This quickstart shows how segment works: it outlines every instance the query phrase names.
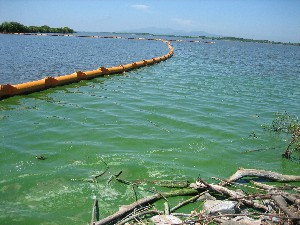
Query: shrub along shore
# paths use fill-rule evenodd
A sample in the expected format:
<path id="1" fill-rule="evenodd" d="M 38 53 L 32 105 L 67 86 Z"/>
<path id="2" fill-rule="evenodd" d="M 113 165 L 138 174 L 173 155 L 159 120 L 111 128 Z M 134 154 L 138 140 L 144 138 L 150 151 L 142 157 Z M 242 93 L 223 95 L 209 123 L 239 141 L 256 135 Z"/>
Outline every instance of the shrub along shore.
<path id="1" fill-rule="evenodd" d="M 26 26 L 20 23 L 16 22 L 2 22 L 4 23 L 0 24 L 0 33 L 74 33 L 76 32 L 72 29 L 68 27 L 56 28 L 52 28 L 46 25 L 40 26 Z"/>

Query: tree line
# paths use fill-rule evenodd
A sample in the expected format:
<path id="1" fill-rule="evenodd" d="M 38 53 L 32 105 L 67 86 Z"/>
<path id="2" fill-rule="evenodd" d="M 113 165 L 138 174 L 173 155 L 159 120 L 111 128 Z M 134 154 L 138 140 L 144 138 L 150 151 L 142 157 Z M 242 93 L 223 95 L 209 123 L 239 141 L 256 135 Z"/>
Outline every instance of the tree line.
<path id="1" fill-rule="evenodd" d="M 4 23 L 0 24 L 0 32 L 5 33 L 72 33 L 76 32 L 72 29 L 68 27 L 56 28 L 52 28 L 46 25 L 40 26 L 26 26 L 20 23 L 16 22 L 2 22 Z"/>
<path id="2" fill-rule="evenodd" d="M 263 43 L 272 44 L 276 44 L 291 45 L 300 46 L 300 43 L 281 42 L 276 41 L 262 40 L 258 40 L 246 38 L 230 37 L 211 37 L 212 40 L 220 40 L 235 41 L 246 42 Z"/>

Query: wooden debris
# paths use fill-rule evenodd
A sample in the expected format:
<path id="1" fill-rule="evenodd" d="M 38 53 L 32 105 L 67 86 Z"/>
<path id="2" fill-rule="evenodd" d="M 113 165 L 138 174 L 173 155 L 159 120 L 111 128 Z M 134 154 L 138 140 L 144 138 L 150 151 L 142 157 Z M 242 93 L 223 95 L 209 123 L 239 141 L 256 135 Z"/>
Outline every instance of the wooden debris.
<path id="1" fill-rule="evenodd" d="M 272 180 L 287 182 L 298 181 L 300 181 L 300 176 L 288 175 L 284 175 L 277 173 L 269 171 L 252 169 L 245 169 L 241 168 L 234 174 L 225 181 L 228 182 L 228 183 L 236 181 L 243 177 L 255 177 L 266 178 Z M 222 186 L 226 183 L 224 182 L 223 181 L 220 185 Z"/>
<path id="2" fill-rule="evenodd" d="M 218 224 L 300 224 L 300 200 L 297 186 L 276 184 L 272 185 L 253 181 L 246 185 L 239 185 L 236 181 L 244 177 L 255 178 L 259 177 L 281 182 L 300 181 L 300 176 L 288 175 L 284 175 L 270 171 L 250 169 L 240 169 L 227 179 L 218 184 L 212 184 L 198 178 L 196 182 L 190 184 L 190 188 L 184 188 L 169 192 L 154 192 L 155 194 L 142 198 L 125 207 L 121 208 L 115 213 L 94 223 L 96 225 L 106 225 L 115 224 L 119 225 L 130 224 L 149 224 L 149 217 L 152 223 L 161 225 L 164 224 L 207 224 L 211 223 Z M 172 208 L 168 198 L 178 196 L 186 196 L 191 195 L 192 197 L 179 203 Z M 196 204 L 196 209 L 190 213 L 176 213 L 177 210 L 188 204 Z M 114 179 L 124 185 L 130 185 L 134 187 L 138 187 L 137 183 L 128 182 L 117 177 L 122 173 L 120 173 L 111 177 L 110 182 Z M 152 204 L 160 200 L 164 200 L 164 211 L 160 211 L 154 208 Z M 210 198 L 217 198 L 217 200 L 208 200 L 204 197 L 199 201 L 199 197 L 209 193 Z M 200 206 L 204 204 L 203 210 Z"/>
<path id="3" fill-rule="evenodd" d="M 36 159 L 41 160 L 46 160 L 48 158 L 43 155 L 36 155 Z"/>
<path id="4" fill-rule="evenodd" d="M 180 189 L 182 190 L 178 190 L 170 192 L 159 194 L 160 193 L 151 196 L 145 197 L 131 204 L 125 209 L 123 209 L 117 212 L 112 215 L 105 218 L 95 223 L 95 225 L 103 225 L 110 224 L 116 221 L 118 221 L 128 214 L 132 212 L 135 208 L 139 208 L 142 206 L 150 204 L 163 198 L 163 196 L 168 197 L 183 196 L 190 195 L 194 195 L 198 194 L 198 191 L 193 189 Z"/>

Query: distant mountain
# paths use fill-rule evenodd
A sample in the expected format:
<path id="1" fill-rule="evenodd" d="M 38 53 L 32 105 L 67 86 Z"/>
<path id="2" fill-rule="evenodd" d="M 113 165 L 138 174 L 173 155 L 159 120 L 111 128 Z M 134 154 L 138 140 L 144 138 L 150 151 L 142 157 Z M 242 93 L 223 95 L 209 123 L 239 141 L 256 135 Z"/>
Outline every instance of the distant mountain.
<path id="1" fill-rule="evenodd" d="M 203 31 L 191 31 L 189 32 L 181 30 L 177 30 L 169 28 L 168 28 L 149 27 L 146 28 L 134 29 L 123 30 L 118 32 L 139 33 L 148 33 L 158 35 L 168 35 L 187 36 L 199 36 L 216 37 L 220 37 L 220 35 L 211 34 Z"/>

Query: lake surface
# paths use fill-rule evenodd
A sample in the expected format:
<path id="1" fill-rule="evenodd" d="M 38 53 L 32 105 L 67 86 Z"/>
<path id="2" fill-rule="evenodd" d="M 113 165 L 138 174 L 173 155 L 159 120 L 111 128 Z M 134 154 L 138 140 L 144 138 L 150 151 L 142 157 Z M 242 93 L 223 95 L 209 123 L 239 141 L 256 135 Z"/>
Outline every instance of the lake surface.
<path id="1" fill-rule="evenodd" d="M 264 131 L 261 126 L 272 122 L 275 112 L 287 112 L 291 115 L 300 116 L 300 47 L 290 46 L 219 41 L 214 44 L 183 42 L 173 42 L 174 56 L 167 61 L 120 75 L 103 77 L 27 95 L 0 100 L 0 224 L 86 224 L 90 222 L 94 195 L 99 199 L 101 219 L 118 210 L 119 205 L 129 204 L 135 200 L 133 189 L 110 178 L 121 171 L 120 178 L 130 181 L 184 180 L 193 181 L 199 176 L 209 181 L 212 176 L 224 179 L 236 171 L 238 167 L 272 170 L 280 173 L 300 175 L 300 162 L 283 160 L 280 155 L 288 144 L 288 137 L 275 135 Z M 162 42 L 119 39 L 101 39 L 7 35 L 0 35 L 0 83 L 18 83 L 53 76 L 68 74 L 78 70 L 91 70 L 103 66 L 113 66 L 164 55 L 169 51 L 166 45 Z M 136 188 L 138 198 L 151 194 L 145 188 L 151 188 L 153 184 L 149 183 Z M 89 182 L 96 175 L 101 175 L 96 182 Z M 39 160 L 35 157 L 43 155 L 47 159 Z M 244 153 L 256 149 L 267 150 Z M 165 189 L 155 187 L 160 191 Z"/>

